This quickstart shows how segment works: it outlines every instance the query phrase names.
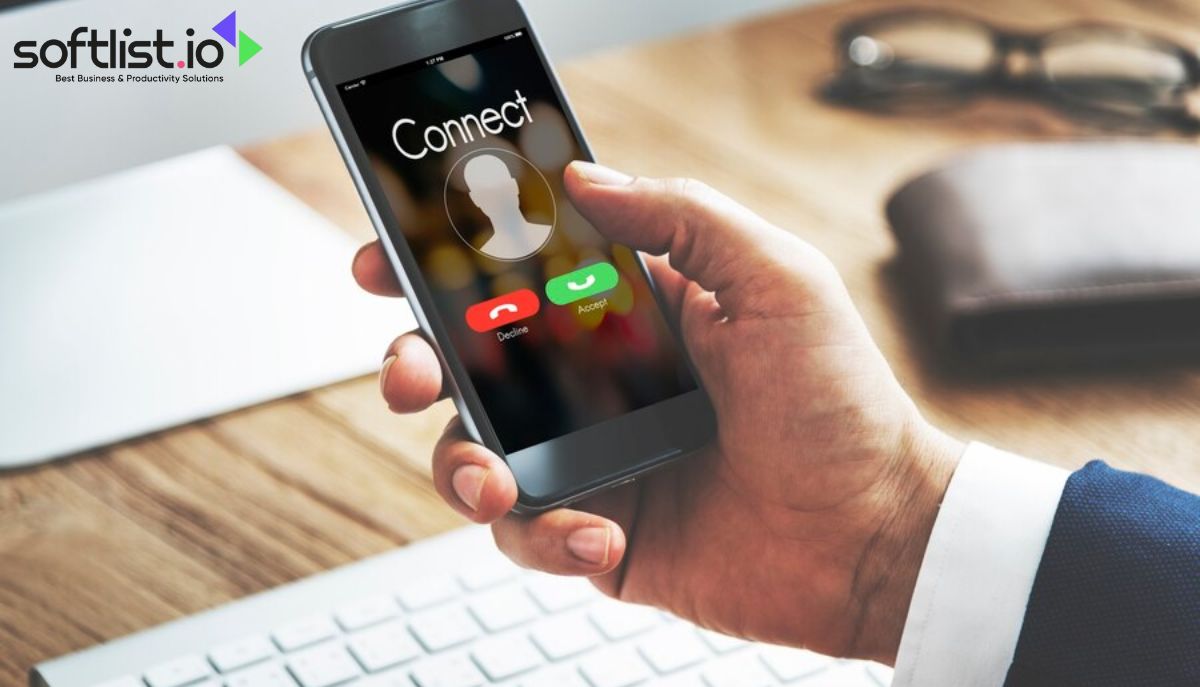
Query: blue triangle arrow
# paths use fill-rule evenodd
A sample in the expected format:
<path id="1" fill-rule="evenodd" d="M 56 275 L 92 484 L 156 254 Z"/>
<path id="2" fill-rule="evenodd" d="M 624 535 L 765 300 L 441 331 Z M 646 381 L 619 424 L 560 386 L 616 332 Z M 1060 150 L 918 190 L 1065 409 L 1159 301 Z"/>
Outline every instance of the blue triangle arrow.
<path id="1" fill-rule="evenodd" d="M 237 33 L 236 26 L 236 9 L 213 27 L 213 30 L 229 44 L 236 47 L 236 37 Z"/>

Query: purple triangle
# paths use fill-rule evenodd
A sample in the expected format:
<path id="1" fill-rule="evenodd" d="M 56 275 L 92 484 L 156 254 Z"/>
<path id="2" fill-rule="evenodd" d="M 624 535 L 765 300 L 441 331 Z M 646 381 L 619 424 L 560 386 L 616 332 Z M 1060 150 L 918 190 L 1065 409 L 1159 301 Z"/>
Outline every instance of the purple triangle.
<path id="1" fill-rule="evenodd" d="M 228 43 L 232 46 L 236 47 L 236 11 L 233 11 L 226 17 L 213 27 L 213 30 Z"/>

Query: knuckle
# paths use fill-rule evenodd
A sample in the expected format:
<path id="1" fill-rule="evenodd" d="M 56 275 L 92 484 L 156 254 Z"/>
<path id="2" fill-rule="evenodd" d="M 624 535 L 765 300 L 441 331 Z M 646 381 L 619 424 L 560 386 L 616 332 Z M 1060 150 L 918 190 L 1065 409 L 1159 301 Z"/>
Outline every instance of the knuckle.
<path id="1" fill-rule="evenodd" d="M 668 192 L 673 200 L 671 218 L 674 225 L 668 250 L 676 266 L 690 264 L 692 250 L 695 246 L 695 213 L 704 206 L 702 182 L 688 178 L 676 178 L 667 180 Z"/>
<path id="2" fill-rule="evenodd" d="M 512 531 L 513 525 L 508 518 L 502 518 L 491 525 L 491 531 L 494 543 L 499 550 L 515 562 L 521 565 L 525 565 L 519 550 L 515 549 L 514 544 L 514 539 Z"/>
<path id="3" fill-rule="evenodd" d="M 536 515 L 532 518 L 510 514 L 494 522 L 491 528 L 494 540 L 498 549 L 517 564 L 523 567 L 540 570 L 553 570 L 555 566 L 553 557 L 548 554 L 544 536 L 539 533 L 539 519 Z"/>
<path id="4" fill-rule="evenodd" d="M 666 193 L 674 198 L 679 205 L 704 205 L 711 200 L 715 193 L 713 189 L 703 181 L 688 177 L 675 177 L 662 180 L 663 186 Z"/>
<path id="5" fill-rule="evenodd" d="M 445 472 L 448 476 L 459 466 L 472 462 L 470 455 L 472 448 L 470 444 L 454 439 L 447 442 L 434 453 L 434 462 L 435 468 Z"/>
<path id="6" fill-rule="evenodd" d="M 547 562 L 553 559 L 559 550 L 558 532 L 550 518 L 545 514 L 535 517 L 529 521 L 528 535 L 531 552 L 538 561 Z"/>
<path id="7" fill-rule="evenodd" d="M 493 537 L 498 548 L 517 563 L 525 567 L 552 572 L 561 572 L 568 566 L 561 536 L 552 513 L 546 513 L 535 516 L 508 515 L 494 523 L 492 529 Z"/>
<path id="8" fill-rule="evenodd" d="M 714 189 L 705 182 L 690 177 L 682 179 L 681 184 L 680 193 L 682 197 L 692 202 L 703 204 L 712 199 L 715 194 Z"/>

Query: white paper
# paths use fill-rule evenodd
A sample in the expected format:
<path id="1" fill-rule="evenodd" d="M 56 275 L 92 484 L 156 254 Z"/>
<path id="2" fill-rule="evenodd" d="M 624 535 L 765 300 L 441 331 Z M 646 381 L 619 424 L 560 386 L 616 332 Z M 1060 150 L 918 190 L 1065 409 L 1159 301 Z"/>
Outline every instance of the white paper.
<path id="1" fill-rule="evenodd" d="M 392 337 L 416 327 L 406 302 L 369 296 L 355 286 L 348 267 L 356 245 L 351 238 L 290 195 L 228 148 L 213 148 L 79 185 L 0 206 L 0 467 L 21 465 L 80 451 L 374 371 Z"/>

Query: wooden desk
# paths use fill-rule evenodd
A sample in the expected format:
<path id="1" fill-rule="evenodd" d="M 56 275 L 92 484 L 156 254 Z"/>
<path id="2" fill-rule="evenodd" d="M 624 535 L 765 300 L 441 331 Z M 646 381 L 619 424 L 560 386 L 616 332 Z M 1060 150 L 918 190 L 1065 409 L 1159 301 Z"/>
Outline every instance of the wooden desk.
<path id="1" fill-rule="evenodd" d="M 947 379 L 925 361 L 894 300 L 895 285 L 884 272 L 895 248 L 879 211 L 888 191 L 905 177 L 966 145 L 1000 141 L 1060 138 L 1088 133 L 1034 105 L 989 102 L 939 118 L 884 118 L 826 107 L 811 95 L 831 66 L 831 30 L 844 18 L 884 3 L 856 2 L 801 10 L 674 40 L 611 52 L 564 66 L 563 77 L 585 128 L 603 160 L 636 173 L 701 177 L 825 250 L 839 266 L 881 347 L 931 419 L 952 431 L 1071 467 L 1100 455 L 1119 466 L 1151 472 L 1193 491 L 1200 488 L 1200 372 L 1179 369 L 1042 376 L 979 383 Z M 445 403 L 418 417 L 393 417 L 385 410 L 372 377 L 322 389 L 0 478 L 0 685 L 19 685 L 32 664 L 455 527 L 464 522 L 439 502 L 430 486 L 427 456 L 451 409 Z M 329 137 L 322 131 L 246 149 L 246 157 L 356 236 L 367 239 L 372 233 Z M 978 10 L 999 21 L 1031 28 L 1087 16 L 1160 28 L 1197 46 L 1200 3 L 1014 0 Z"/>

